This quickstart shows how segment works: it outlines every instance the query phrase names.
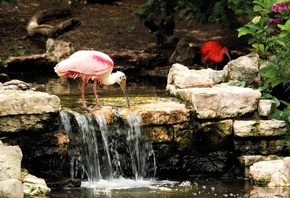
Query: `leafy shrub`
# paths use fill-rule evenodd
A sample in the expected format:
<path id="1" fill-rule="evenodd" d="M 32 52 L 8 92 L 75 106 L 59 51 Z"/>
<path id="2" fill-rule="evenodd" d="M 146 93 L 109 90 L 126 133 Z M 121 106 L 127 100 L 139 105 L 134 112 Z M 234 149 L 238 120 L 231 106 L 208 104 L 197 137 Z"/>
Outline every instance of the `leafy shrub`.
<path id="1" fill-rule="evenodd" d="M 154 20 L 159 19 L 165 16 L 170 16 L 177 15 L 181 18 L 186 20 L 189 22 L 214 23 L 217 23 L 233 27 L 238 24 L 240 17 L 249 15 L 252 11 L 251 6 L 252 0 L 193 0 L 148 0 L 146 4 L 140 10 L 139 8 L 134 14 L 139 17 L 140 20 Z"/>
<path id="2" fill-rule="evenodd" d="M 290 132 L 290 104 L 286 101 L 290 99 L 288 95 L 289 91 L 288 89 L 290 82 L 290 38 L 290 11 L 288 1 L 272 0 L 253 0 L 254 5 L 253 12 L 256 14 L 250 22 L 238 29 L 239 35 L 237 36 L 250 35 L 248 43 L 252 45 L 255 50 L 254 53 L 258 53 L 262 61 L 266 65 L 259 70 L 262 76 L 266 77 L 266 82 L 260 89 L 262 92 L 264 98 L 271 99 L 276 102 L 277 109 L 272 117 L 276 119 L 282 119 L 286 121 L 288 132 Z M 289 139 L 287 145 L 290 145 Z"/>

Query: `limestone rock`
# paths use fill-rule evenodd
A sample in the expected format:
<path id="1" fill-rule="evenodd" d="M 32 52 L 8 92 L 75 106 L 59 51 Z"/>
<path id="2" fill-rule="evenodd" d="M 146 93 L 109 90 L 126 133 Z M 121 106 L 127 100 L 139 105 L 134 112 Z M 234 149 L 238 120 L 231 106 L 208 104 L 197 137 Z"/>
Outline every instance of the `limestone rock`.
<path id="1" fill-rule="evenodd" d="M 23 187 L 24 195 L 30 197 L 36 196 L 40 197 L 44 197 L 48 196 L 51 190 L 48 188 L 44 179 L 38 178 L 30 174 L 28 174 L 28 175 L 24 177 L 23 182 Z"/>
<path id="2" fill-rule="evenodd" d="M 173 124 L 185 122 L 189 121 L 190 117 L 189 115 L 190 111 L 184 104 L 182 104 L 175 102 L 163 102 L 161 101 L 155 104 L 148 104 L 140 105 L 137 107 L 133 107 L 129 109 L 123 109 L 120 113 L 124 120 L 126 120 L 128 115 L 131 111 L 136 111 L 140 113 L 142 118 L 141 125 L 152 125 Z"/>
<path id="3" fill-rule="evenodd" d="M 234 122 L 234 135 L 240 137 L 255 137 L 268 136 L 281 136 L 286 134 L 286 126 L 285 121 L 279 120 L 258 120 L 260 121 L 254 120 L 245 120 L 247 121 L 242 120 L 238 120 Z"/>
<path id="4" fill-rule="evenodd" d="M 11 179 L 11 178 L 19 180 L 21 176 L 21 168 L 22 152 L 19 146 L 8 146 L 0 145 L 0 181 L 4 180 Z"/>
<path id="5" fill-rule="evenodd" d="M 253 164 L 250 168 L 249 178 L 250 178 L 255 182 L 263 182 L 269 184 L 267 185 L 271 187 L 280 186 L 289 187 L 290 185 L 290 157 L 286 157 L 280 160 L 262 161 Z"/>
<path id="6" fill-rule="evenodd" d="M 23 187 L 22 182 L 16 179 L 9 179 L 1 181 L 0 182 L 0 197 L 3 198 L 23 198 L 24 194 L 23 191 Z"/>
<path id="7" fill-rule="evenodd" d="M 48 124 L 55 116 L 54 114 L 59 112 L 61 108 L 60 104 L 60 100 L 57 96 L 48 94 L 44 92 L 28 91 L 6 90 L 0 90 L 0 132 L 15 132 L 31 130 L 32 131 L 37 131 L 45 128 Z"/>
<path id="8" fill-rule="evenodd" d="M 224 70 L 228 71 L 228 76 L 230 81 L 239 81 L 246 82 L 246 85 L 250 86 L 257 87 L 259 86 L 261 81 L 259 73 L 259 57 L 260 56 L 256 55 L 248 54 L 250 55 L 242 56 L 228 63 L 224 68 Z"/>
<path id="9" fill-rule="evenodd" d="M 188 102 L 193 105 L 193 107 L 196 112 L 198 118 L 203 119 L 224 118 L 228 118 L 240 116 L 250 113 L 256 110 L 258 102 L 261 96 L 261 94 L 258 90 L 254 90 L 250 88 L 243 88 L 239 87 L 229 86 L 225 84 L 221 84 L 210 88 L 192 88 L 182 89 L 176 90 L 176 95 L 183 100 Z"/>
<path id="10" fill-rule="evenodd" d="M 15 91 L 9 90 L 3 91 L 4 90 L 0 91 L 0 116 L 14 115 L 25 114 L 39 114 L 57 112 L 59 111 L 61 107 L 60 104 L 60 100 L 57 96 L 53 95 L 48 95 L 50 94 L 44 92 L 26 91 Z"/>
<path id="11" fill-rule="evenodd" d="M 267 116 L 271 115 L 274 111 L 276 106 L 275 104 L 276 103 L 271 100 L 267 100 L 263 99 L 264 100 L 260 100 L 258 104 L 258 115 L 267 117 Z"/>
<path id="12" fill-rule="evenodd" d="M 255 163 L 261 161 L 266 161 L 282 159 L 284 157 L 282 157 L 275 155 L 270 155 L 266 156 L 260 155 L 246 155 L 238 157 L 238 161 L 239 161 L 241 167 L 243 167 L 242 173 L 243 177 L 247 178 L 249 177 L 249 173 L 250 167 L 251 166 Z"/>
<path id="13" fill-rule="evenodd" d="M 249 177 L 251 179 L 255 182 L 261 182 L 268 183 L 271 181 L 271 177 L 275 172 L 279 170 L 281 171 L 284 165 L 283 160 L 273 160 L 269 161 L 262 161 L 254 163 L 250 168 Z"/>
<path id="14" fill-rule="evenodd" d="M 210 69 L 193 70 L 189 70 L 189 68 L 177 63 L 178 64 L 173 64 L 169 71 L 167 83 L 167 85 L 174 85 L 178 88 L 200 87 L 211 87 L 215 84 L 216 84 L 220 83 L 224 81 L 226 77 L 226 72 L 224 71 L 217 71 Z M 166 88 L 169 89 L 169 87 Z"/>
<path id="15" fill-rule="evenodd" d="M 248 197 L 255 198 L 285 198 L 289 197 L 290 192 L 290 188 L 270 188 L 262 186 L 252 186 L 250 193 L 248 196 Z"/>

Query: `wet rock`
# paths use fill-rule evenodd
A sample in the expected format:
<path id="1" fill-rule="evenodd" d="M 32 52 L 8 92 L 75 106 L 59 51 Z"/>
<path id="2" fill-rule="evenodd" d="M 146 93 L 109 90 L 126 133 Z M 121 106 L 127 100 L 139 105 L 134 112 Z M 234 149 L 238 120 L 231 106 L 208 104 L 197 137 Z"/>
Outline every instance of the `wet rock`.
<path id="1" fill-rule="evenodd" d="M 22 153 L 20 148 L 18 147 L 20 146 L 8 146 L 0 145 L 0 181 L 4 180 L 11 179 L 11 178 L 19 180 L 21 176 L 21 167 Z"/>
<path id="2" fill-rule="evenodd" d="M 271 115 L 271 113 L 272 115 L 276 107 L 275 101 L 274 103 L 272 100 L 267 100 L 263 99 L 259 101 L 258 106 L 258 115 L 260 116 L 267 117 Z"/>
<path id="3" fill-rule="evenodd" d="M 22 182 L 16 179 L 9 179 L 1 181 L 0 182 L 0 197 L 3 198 L 23 198 L 24 194 L 23 191 L 23 187 Z"/>
<path id="4" fill-rule="evenodd" d="M 152 104 L 148 104 L 140 105 L 136 107 L 133 107 L 129 109 L 123 109 L 123 110 L 119 112 L 123 119 L 126 120 L 129 113 L 134 112 L 138 112 L 140 113 L 142 118 L 141 125 L 154 125 L 171 124 L 175 124 L 189 121 L 190 117 L 189 116 L 191 111 L 183 104 L 175 102 L 163 102 L 162 101 Z"/>
<path id="5" fill-rule="evenodd" d="M 24 131 L 37 132 L 44 130 L 50 127 L 50 122 L 54 120 L 54 119 L 58 116 L 54 114 L 50 114 L 46 113 L 48 114 L 42 114 L 36 115 L 38 114 L 18 115 L 14 115 L 0 116 L 0 134 L 9 133 L 20 132 Z"/>
<path id="6" fill-rule="evenodd" d="M 227 148 L 229 149 L 232 147 L 233 149 L 232 145 L 231 140 L 232 142 L 231 134 L 232 136 L 233 121 L 231 120 L 219 120 L 221 121 L 211 122 L 205 122 L 201 123 L 198 130 L 197 131 L 197 135 L 201 135 L 198 137 L 199 141 L 200 147 L 204 147 L 205 150 L 210 151 L 214 151 Z"/>
<path id="7" fill-rule="evenodd" d="M 49 187 L 60 188 L 69 188 L 80 187 L 81 185 L 81 179 L 75 178 L 64 178 L 59 181 L 47 182 L 47 184 Z"/>
<path id="8" fill-rule="evenodd" d="M 236 81 L 245 82 L 247 86 L 258 87 L 261 83 L 261 79 L 259 73 L 259 57 L 258 55 L 248 54 L 250 55 L 242 56 L 229 62 L 224 68 L 224 70 L 228 72 L 229 81 Z"/>
<path id="9" fill-rule="evenodd" d="M 283 137 L 270 138 L 266 137 L 262 138 L 254 138 L 248 137 L 250 138 L 235 138 L 234 142 L 235 146 L 235 151 L 240 155 L 282 155 L 282 153 L 284 146 L 285 142 Z"/>
<path id="10" fill-rule="evenodd" d="M 45 180 L 34 176 L 30 174 L 29 174 L 23 178 L 23 187 L 24 195 L 30 197 L 44 197 L 48 196 L 51 190 L 47 186 Z"/>

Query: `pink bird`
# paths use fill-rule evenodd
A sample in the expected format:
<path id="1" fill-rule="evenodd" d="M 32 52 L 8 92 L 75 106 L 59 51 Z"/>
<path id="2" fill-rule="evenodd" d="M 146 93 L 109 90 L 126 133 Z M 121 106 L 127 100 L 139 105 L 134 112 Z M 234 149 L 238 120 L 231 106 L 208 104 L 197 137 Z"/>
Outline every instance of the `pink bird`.
<path id="1" fill-rule="evenodd" d="M 89 51 L 83 50 L 74 53 L 68 58 L 58 63 L 54 68 L 55 72 L 60 76 L 69 76 L 74 78 L 81 77 L 83 82 L 82 83 L 81 90 L 82 104 L 83 108 L 88 109 L 86 105 L 84 93 L 85 91 L 85 87 L 87 83 L 90 79 L 94 81 L 93 87 L 93 91 L 95 96 L 97 105 L 100 107 L 102 106 L 98 98 L 96 87 L 98 82 L 104 85 L 112 85 L 118 82 L 124 94 L 126 104 L 129 108 L 130 105 L 126 90 L 126 77 L 124 73 L 119 71 L 112 73 L 113 68 L 114 64 L 111 58 L 107 54 L 97 51 Z"/>

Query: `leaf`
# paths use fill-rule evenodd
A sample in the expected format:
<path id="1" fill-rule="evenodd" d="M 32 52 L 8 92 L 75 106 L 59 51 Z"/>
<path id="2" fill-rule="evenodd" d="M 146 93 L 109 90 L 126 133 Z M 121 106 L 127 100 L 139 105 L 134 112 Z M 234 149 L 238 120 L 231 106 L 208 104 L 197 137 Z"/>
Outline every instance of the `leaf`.
<path id="1" fill-rule="evenodd" d="M 289 32 L 285 31 L 283 31 L 278 35 L 282 38 L 283 38 L 289 35 Z"/>
<path id="2" fill-rule="evenodd" d="M 284 25 L 284 27 L 287 28 L 285 29 L 289 31 L 290 29 L 290 19 L 288 19 Z"/>
<path id="3" fill-rule="evenodd" d="M 270 80 L 269 79 L 269 84 L 270 82 L 273 88 L 282 83 L 283 81 L 284 80 L 280 77 L 275 77 L 277 78 L 274 78 Z"/>
<path id="4" fill-rule="evenodd" d="M 261 71 L 261 73 L 263 76 L 268 78 L 271 79 L 277 76 L 277 73 L 272 69 L 270 70 L 269 70 L 263 73 Z"/>
<path id="5" fill-rule="evenodd" d="M 259 51 L 264 52 L 265 52 L 265 46 L 263 44 L 257 43 L 255 43 L 251 45 L 253 46 L 253 47 Z"/>
<path id="6" fill-rule="evenodd" d="M 238 29 L 238 37 L 248 34 L 252 33 L 251 32 L 250 28 L 244 27 L 242 27 Z"/>
<path id="7" fill-rule="evenodd" d="M 280 106 L 280 101 L 275 97 L 273 97 L 272 100 L 276 103 L 276 107 Z M 283 113 L 283 112 L 282 111 L 282 113 Z"/>

